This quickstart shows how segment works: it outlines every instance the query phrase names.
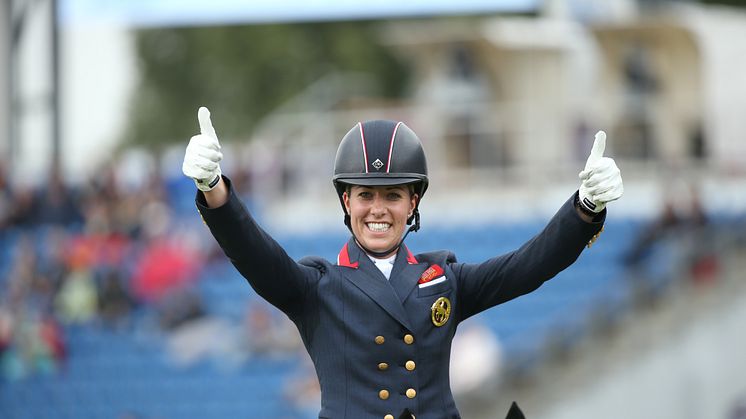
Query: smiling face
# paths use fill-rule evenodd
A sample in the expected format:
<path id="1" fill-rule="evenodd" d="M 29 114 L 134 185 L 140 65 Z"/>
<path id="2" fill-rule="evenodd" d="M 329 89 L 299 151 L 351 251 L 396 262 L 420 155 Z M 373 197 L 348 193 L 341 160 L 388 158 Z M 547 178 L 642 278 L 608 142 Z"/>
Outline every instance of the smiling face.
<path id="1" fill-rule="evenodd" d="M 409 187 L 405 185 L 385 186 L 362 186 L 352 185 L 343 194 L 343 201 L 347 212 L 350 216 L 352 230 L 357 240 L 366 248 L 375 252 L 382 252 L 392 248 L 398 244 L 406 227 L 406 221 L 412 214 L 416 206 L 417 195 L 410 192 Z M 396 252 L 395 248 L 388 256 Z"/>

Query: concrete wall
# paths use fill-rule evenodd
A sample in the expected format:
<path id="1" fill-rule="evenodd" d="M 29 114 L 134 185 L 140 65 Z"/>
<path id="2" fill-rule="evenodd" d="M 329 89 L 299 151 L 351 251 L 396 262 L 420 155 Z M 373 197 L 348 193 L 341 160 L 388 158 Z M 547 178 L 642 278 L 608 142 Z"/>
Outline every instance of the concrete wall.
<path id="1" fill-rule="evenodd" d="M 710 144 L 713 156 L 717 163 L 725 169 L 744 173 L 746 166 L 746 141 L 743 136 L 746 131 L 746 119 L 743 111 L 746 107 L 746 62 L 746 37 L 746 11 L 742 8 L 712 7 L 702 10 L 698 8 L 681 7 L 679 18 L 691 28 L 702 51 L 703 96 L 703 115 L 706 120 L 706 134 Z"/>
<path id="2" fill-rule="evenodd" d="M 537 415 L 536 419 L 569 419 L 602 417 L 606 419 L 652 418 L 661 419 L 726 419 L 738 400 L 746 397 L 746 334 L 743 329 L 746 318 L 746 294 L 742 289 L 734 296 L 720 296 L 703 303 L 711 305 L 703 310 L 681 306 L 674 315 L 679 317 L 680 322 L 662 328 L 658 333 L 656 346 L 643 345 L 635 351 L 633 347 L 624 358 L 598 372 L 598 376 L 590 380 L 587 385 L 576 388 L 573 393 L 550 407 L 545 414 Z"/>

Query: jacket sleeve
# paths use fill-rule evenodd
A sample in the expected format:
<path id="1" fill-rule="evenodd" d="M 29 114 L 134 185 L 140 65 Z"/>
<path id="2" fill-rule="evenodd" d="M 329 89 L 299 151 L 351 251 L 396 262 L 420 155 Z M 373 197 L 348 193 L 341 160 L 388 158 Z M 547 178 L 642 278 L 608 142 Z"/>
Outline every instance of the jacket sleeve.
<path id="1" fill-rule="evenodd" d="M 599 233 L 605 219 L 606 209 L 591 223 L 582 220 L 576 210 L 573 196 L 560 209 L 541 232 L 516 250 L 478 264 L 453 264 L 452 267 L 459 283 L 459 298 L 461 309 L 461 321 L 484 310 L 533 291 L 573 263 L 592 238 Z"/>
<path id="2" fill-rule="evenodd" d="M 202 218 L 230 261 L 247 280 L 254 290 L 267 301 L 292 317 L 301 310 L 311 282 L 320 276 L 320 272 L 312 267 L 301 265 L 292 260 L 278 243 L 258 225 L 234 191 L 228 178 L 223 177 L 229 189 L 229 199 L 225 204 L 217 208 L 208 208 L 202 192 L 197 191 L 196 204 Z"/>

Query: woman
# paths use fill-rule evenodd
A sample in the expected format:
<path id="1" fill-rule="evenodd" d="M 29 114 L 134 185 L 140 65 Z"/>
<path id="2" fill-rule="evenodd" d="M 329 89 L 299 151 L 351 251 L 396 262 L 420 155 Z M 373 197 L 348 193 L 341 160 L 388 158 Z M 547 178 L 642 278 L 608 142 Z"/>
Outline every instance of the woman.
<path id="1" fill-rule="evenodd" d="M 581 178 L 581 188 L 561 208 L 544 230 L 516 251 L 476 264 L 458 263 L 452 253 L 443 251 L 414 255 L 403 243 L 406 234 L 419 228 L 418 205 L 428 186 L 426 159 L 419 139 L 405 124 L 388 121 L 370 121 L 357 124 L 342 139 L 336 157 L 333 181 L 345 214 L 345 223 L 353 235 L 339 253 L 336 264 L 314 256 L 295 262 L 255 222 L 232 190 L 229 178 L 222 176 L 219 165 L 223 156 L 207 108 L 200 108 L 198 115 L 201 132 L 189 141 L 182 169 L 198 185 L 197 206 L 206 224 L 228 257 L 259 295 L 288 315 L 296 325 L 315 366 L 322 393 L 320 418 L 388 419 L 401 418 L 460 418 L 449 387 L 449 348 L 459 322 L 486 309 L 532 291 L 575 261 L 584 247 L 596 240 L 605 219 L 605 204 L 622 196 L 622 179 L 613 160 L 602 156 L 606 135 L 599 133 Z"/>

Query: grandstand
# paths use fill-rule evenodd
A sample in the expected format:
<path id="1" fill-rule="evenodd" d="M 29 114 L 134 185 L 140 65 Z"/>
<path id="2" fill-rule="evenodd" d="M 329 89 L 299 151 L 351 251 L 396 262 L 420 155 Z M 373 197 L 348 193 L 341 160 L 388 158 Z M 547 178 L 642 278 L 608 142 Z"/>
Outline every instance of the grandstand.
<path id="1" fill-rule="evenodd" d="M 45 357 L 24 358 L 16 355 L 24 348 L 16 341 L 5 347 L 2 366 L 4 375 L 0 397 L 0 416 L 11 418 L 181 418 L 270 417 L 293 418 L 309 417 L 307 406 L 293 404 L 289 392 L 304 368 L 302 359 L 292 353 L 278 356 L 267 354 L 249 355 L 227 362 L 225 352 L 199 357 L 187 364 L 176 363 L 169 348 L 169 332 L 157 326 L 158 305 L 143 303 L 131 312 L 126 326 L 113 327 L 95 318 L 65 325 L 62 334 L 65 344 L 65 355 L 56 367 L 38 365 Z M 602 238 L 571 267 L 533 293 L 483 313 L 472 320 L 486 325 L 497 337 L 504 357 L 503 367 L 495 377 L 504 390 L 522 383 L 545 370 L 557 354 L 573 353 L 601 327 L 611 327 L 615 319 L 626 316 L 636 305 L 634 285 L 626 276 L 624 257 L 645 225 L 639 220 L 611 217 Z M 516 248 L 542 228 L 544 220 L 537 219 L 532 221 L 425 229 L 409 238 L 408 242 L 413 251 L 451 248 L 463 262 L 475 262 Z M 249 306 L 266 305 L 224 258 L 217 257 L 202 268 L 198 277 L 189 287 L 201 296 L 205 315 L 239 327 Z M 6 228 L 3 233 L 2 286 L 5 295 L 18 278 L 13 272 L 14 261 L 24 249 L 22 237 L 29 236 L 40 262 L 45 265 L 55 253 L 51 247 L 54 226 L 33 226 Z M 344 230 L 333 233 L 278 234 L 277 239 L 294 259 L 316 253 L 332 260 L 346 239 Z M 185 207 L 176 202 L 191 199 L 193 194 L 184 195 L 183 181 L 172 182 L 171 208 Z M 191 212 L 175 215 L 174 224 L 204 231 Z M 61 226 L 71 240 L 85 231 L 73 224 Z M 26 305 L 41 297 L 32 291 L 26 295 Z M 673 262 L 657 258 L 655 262 L 670 266 Z"/>
<path id="2" fill-rule="evenodd" d="M 596 128 L 609 129 L 609 149 L 623 171 L 626 196 L 611 207 L 603 235 L 572 266 L 534 292 L 469 319 L 462 327 L 478 326 L 496 343 L 495 358 L 485 379 L 453 390 L 463 416 L 472 419 L 501 418 L 515 399 L 531 419 L 623 418 L 690 419 L 743 419 L 746 408 L 746 335 L 742 331 L 746 300 L 743 277 L 746 222 L 743 70 L 745 14 L 738 9 L 663 2 L 583 1 L 525 1 L 517 16 L 500 16 L 498 9 L 478 20 L 417 19 L 406 10 L 382 27 L 381 41 L 411 61 L 417 75 L 401 103 L 348 97 L 352 88 L 368 88 L 360 74 L 329 73 L 254 126 L 252 137 L 224 143 L 225 169 L 254 214 L 295 260 L 314 254 L 333 260 L 348 237 L 329 178 L 336 142 L 353 121 L 384 116 L 407 120 L 423 138 L 431 164 L 431 185 L 422 207 L 423 229 L 406 239 L 414 253 L 448 248 L 463 262 L 477 262 L 515 249 L 539 231 L 559 205 L 578 187 L 577 174 Z M 103 25 L 96 28 L 67 27 L 68 47 L 105 62 L 99 83 L 89 72 L 97 68 L 84 59 L 72 64 L 87 69 L 67 84 L 68 108 L 40 106 L 33 86 L 46 86 L 46 75 L 1 65 L 0 79 L 12 74 L 25 80 L 20 92 L 12 83 L 0 83 L 0 126 L 13 126 L 7 142 L 0 138 L 0 228 L 0 419 L 316 418 L 319 388 L 291 323 L 259 297 L 224 257 L 194 211 L 194 184 L 179 173 L 184 143 L 153 155 L 133 149 L 113 158 L 112 133 L 134 75 L 116 73 L 134 67 L 135 56 L 116 56 L 133 43 L 128 31 Z M 47 163 L 55 158 L 43 130 L 52 111 L 69 118 L 62 167 Z M 0 24 L 0 64 L 4 63 L 11 34 Z M 108 55 L 90 53 L 100 33 Z M 43 9 L 46 2 L 25 2 L 24 12 Z M 149 265 L 143 262 L 154 249 L 164 252 Z M 30 42 L 21 46 L 37 52 L 47 48 Z M 0 9 L 0 17 L 20 16 L 9 8 Z M 356 18 L 388 16 L 380 10 Z M 199 11 L 200 19 L 222 19 Z M 119 2 L 123 8 L 146 2 Z"/>

